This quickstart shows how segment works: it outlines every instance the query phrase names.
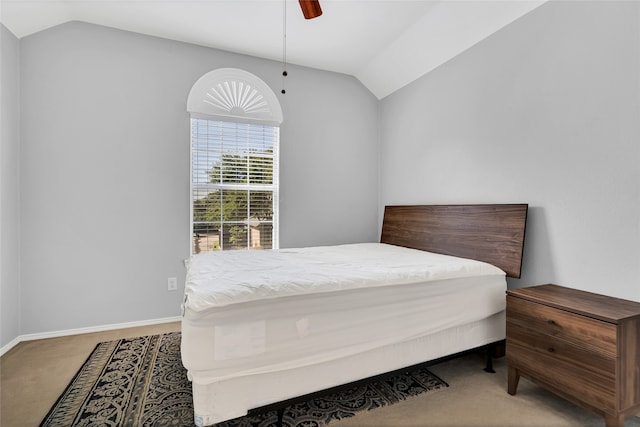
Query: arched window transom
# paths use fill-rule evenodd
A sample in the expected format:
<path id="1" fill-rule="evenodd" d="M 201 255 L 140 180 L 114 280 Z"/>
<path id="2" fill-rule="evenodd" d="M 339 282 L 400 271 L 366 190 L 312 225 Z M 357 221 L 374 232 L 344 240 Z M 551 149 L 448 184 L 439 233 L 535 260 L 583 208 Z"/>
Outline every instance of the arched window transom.
<path id="1" fill-rule="evenodd" d="M 256 76 L 243 70 L 231 68 L 225 68 L 211 71 L 200 78 L 194 85 L 189 95 L 187 109 L 190 113 L 198 115 L 202 114 L 207 115 L 254 120 L 265 123 L 280 125 L 282 121 L 282 112 L 276 96 L 269 86 Z"/>

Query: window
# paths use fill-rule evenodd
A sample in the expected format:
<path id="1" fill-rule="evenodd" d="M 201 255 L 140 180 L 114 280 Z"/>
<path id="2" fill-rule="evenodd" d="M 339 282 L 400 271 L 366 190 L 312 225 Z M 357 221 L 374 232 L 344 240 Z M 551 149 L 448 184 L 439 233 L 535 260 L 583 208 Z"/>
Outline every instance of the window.
<path id="1" fill-rule="evenodd" d="M 189 96 L 188 108 L 191 114 L 191 170 L 192 254 L 219 250 L 248 249 L 269 249 L 278 247 L 278 171 L 279 127 L 281 120 L 281 111 L 275 95 L 259 78 L 241 70 L 223 69 L 206 74 L 194 86 Z"/>
<path id="2" fill-rule="evenodd" d="M 278 127 L 267 125 L 192 118 L 191 127 L 192 153 L 193 253 L 233 249 L 269 249 L 277 247 L 277 237 L 278 173 L 278 150 L 279 131 Z"/>

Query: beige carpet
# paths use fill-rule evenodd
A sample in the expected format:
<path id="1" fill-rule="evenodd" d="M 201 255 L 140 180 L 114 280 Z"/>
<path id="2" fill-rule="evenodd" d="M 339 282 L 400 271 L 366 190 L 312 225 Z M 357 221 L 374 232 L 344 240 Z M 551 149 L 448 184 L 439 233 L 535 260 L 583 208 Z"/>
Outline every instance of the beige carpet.
<path id="1" fill-rule="evenodd" d="M 493 427 L 506 426 L 539 427 L 604 427 L 602 419 L 551 394 L 522 378 L 516 396 L 509 396 L 506 392 L 506 368 L 504 358 L 495 361 L 496 375 L 483 372 L 484 362 L 481 355 L 469 355 L 464 357 L 432 366 L 430 370 L 448 382 L 448 388 L 405 400 L 391 406 L 360 414 L 356 417 L 330 424 L 337 427 L 356 426 L 386 427 L 397 426 L 431 426 L 444 427 L 449 426 L 470 427 L 474 426 Z M 148 327 L 135 328 L 34 341 L 23 342 L 0 358 L 0 427 L 37 426 L 99 341 L 178 331 L 180 327 L 179 322 Z M 640 419 L 636 417 L 626 421 L 625 427 L 640 427 Z"/>

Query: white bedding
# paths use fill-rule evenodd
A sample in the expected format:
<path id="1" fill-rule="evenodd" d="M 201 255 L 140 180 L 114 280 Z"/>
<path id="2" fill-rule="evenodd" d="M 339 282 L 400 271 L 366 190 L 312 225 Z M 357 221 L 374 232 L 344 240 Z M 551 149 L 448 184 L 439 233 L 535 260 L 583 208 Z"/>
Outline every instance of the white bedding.
<path id="1" fill-rule="evenodd" d="M 486 263 L 382 244 L 357 244 L 326 247 L 247 252 L 225 252 L 197 255 L 190 259 L 187 277 L 182 328 L 182 359 L 193 385 L 195 414 L 200 425 L 219 421 L 244 414 L 248 409 L 290 397 L 289 390 L 309 392 L 343 383 L 321 373 L 333 366 L 345 366 L 362 356 L 370 355 L 366 366 L 354 370 L 356 377 L 333 374 L 333 378 L 355 379 L 396 369 L 391 360 L 382 360 L 376 367 L 377 353 L 383 349 L 411 347 L 411 343 L 429 336 L 448 336 L 448 331 L 456 331 L 454 343 L 441 338 L 437 349 L 421 349 L 419 354 L 403 354 L 402 360 L 416 363 L 467 349 L 460 341 L 483 344 L 504 338 L 503 327 L 496 331 L 494 326 L 480 336 L 464 325 L 475 325 L 504 312 L 506 281 L 504 271 Z M 283 378 L 295 372 L 295 384 L 285 384 L 283 389 L 254 395 L 228 397 L 239 385 L 265 378 Z M 469 331 L 473 338 L 461 337 L 460 331 Z M 315 372 L 312 378 L 302 378 L 303 372 Z M 226 403 L 220 407 L 222 394 Z"/>

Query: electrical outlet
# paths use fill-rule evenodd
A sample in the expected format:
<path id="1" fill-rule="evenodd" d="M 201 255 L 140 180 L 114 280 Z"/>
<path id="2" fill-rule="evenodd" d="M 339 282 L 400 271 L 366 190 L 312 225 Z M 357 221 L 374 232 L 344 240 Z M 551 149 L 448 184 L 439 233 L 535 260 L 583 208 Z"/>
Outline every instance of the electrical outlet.
<path id="1" fill-rule="evenodd" d="M 176 291 L 177 289 L 177 278 L 175 277 L 169 277 L 168 280 L 168 291 Z"/>

